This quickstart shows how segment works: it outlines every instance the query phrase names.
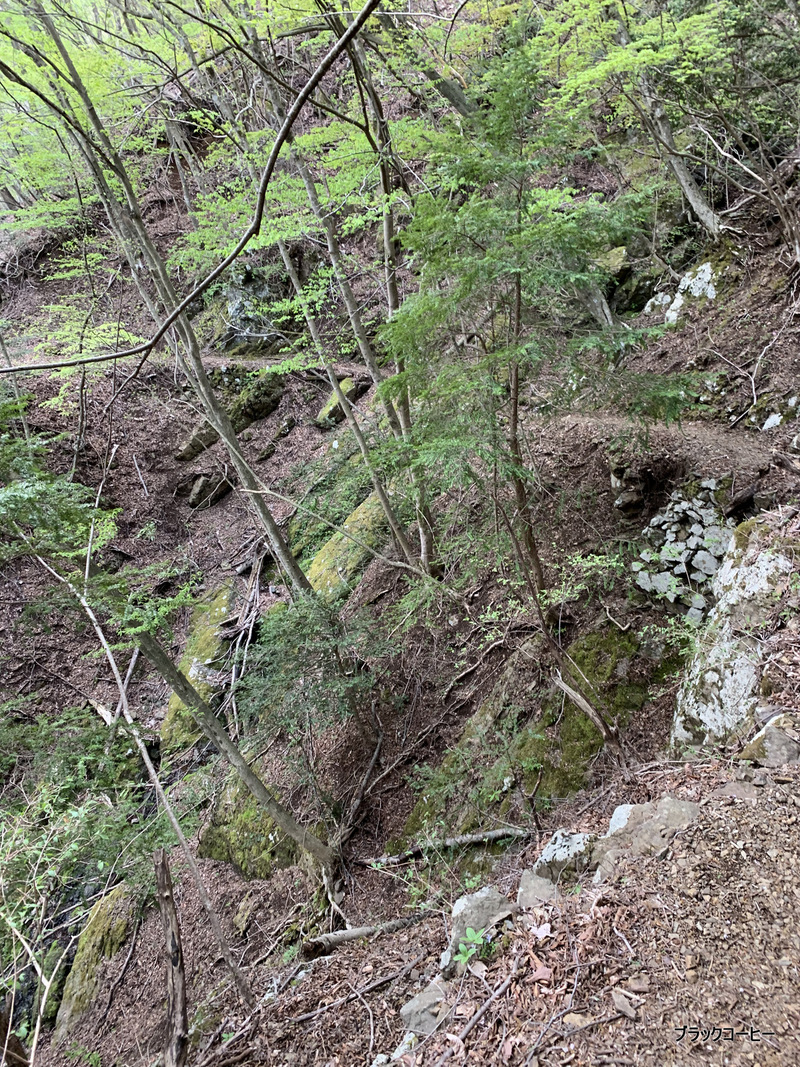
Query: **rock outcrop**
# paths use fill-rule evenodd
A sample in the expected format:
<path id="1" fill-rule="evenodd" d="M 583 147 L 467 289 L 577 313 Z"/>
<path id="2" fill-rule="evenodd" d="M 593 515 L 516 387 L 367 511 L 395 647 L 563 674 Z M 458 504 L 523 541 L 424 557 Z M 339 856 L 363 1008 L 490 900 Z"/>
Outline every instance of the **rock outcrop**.
<path id="1" fill-rule="evenodd" d="M 204 700 L 213 703 L 221 681 L 217 668 L 226 642 L 219 629 L 221 623 L 228 618 L 235 596 L 233 583 L 226 583 L 199 600 L 193 609 L 185 652 L 180 662 L 180 668 Z M 202 735 L 190 711 L 174 692 L 170 697 L 167 712 L 161 727 L 162 751 L 166 753 L 177 751 L 189 747 Z"/>
<path id="2" fill-rule="evenodd" d="M 91 910 L 86 925 L 79 938 L 76 954 L 66 980 L 56 1023 L 54 1040 L 57 1044 L 63 1041 L 87 1009 L 91 1007 L 96 998 L 101 976 L 101 964 L 119 951 L 125 941 L 130 923 L 133 906 L 125 885 L 120 885 L 96 903 Z"/>
<path id="3" fill-rule="evenodd" d="M 685 683 L 679 694 L 671 734 L 671 745 L 678 750 L 690 745 L 728 741 L 747 732 L 755 724 L 757 710 L 762 702 L 760 690 L 761 672 L 761 644 L 758 632 L 777 603 L 779 581 L 793 570 L 793 563 L 788 553 L 781 550 L 780 538 L 756 520 L 750 520 L 737 528 L 733 542 L 712 581 L 712 590 L 716 600 L 699 639 L 699 647 L 688 667 Z"/>

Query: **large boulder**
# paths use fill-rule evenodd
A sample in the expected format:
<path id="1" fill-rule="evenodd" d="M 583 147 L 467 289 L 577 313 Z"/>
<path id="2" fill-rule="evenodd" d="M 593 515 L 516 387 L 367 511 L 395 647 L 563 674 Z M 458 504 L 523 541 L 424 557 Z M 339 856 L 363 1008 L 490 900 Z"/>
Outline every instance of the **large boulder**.
<path id="1" fill-rule="evenodd" d="M 235 586 L 229 582 L 210 592 L 195 604 L 191 618 L 186 648 L 180 663 L 180 669 L 188 678 L 201 697 L 208 703 L 213 703 L 219 690 L 221 680 L 218 669 L 227 641 L 220 632 L 220 625 L 229 617 L 235 598 Z M 202 736 L 190 710 L 174 692 L 170 697 L 167 712 L 160 730 L 162 751 L 166 754 L 188 748 Z"/>
<path id="2" fill-rule="evenodd" d="M 57 1017 L 54 1038 L 55 1043 L 62 1042 L 81 1017 L 95 1002 L 100 986 L 102 964 L 120 950 L 127 936 L 133 912 L 133 902 L 124 885 L 120 885 L 96 903 L 91 910 L 87 923 L 79 938 L 76 953 L 66 981 Z"/>
<path id="3" fill-rule="evenodd" d="M 790 554 L 782 552 L 779 540 L 769 534 L 765 525 L 751 519 L 736 528 L 733 541 L 712 581 L 716 603 L 710 612 L 678 698 L 671 733 L 671 745 L 679 751 L 691 745 L 730 740 L 753 726 L 760 701 L 761 653 L 757 632 L 776 605 L 778 581 L 793 570 Z"/>
<path id="4" fill-rule="evenodd" d="M 276 410 L 280 403 L 285 388 L 285 376 L 268 372 L 253 373 L 239 368 L 224 368 L 210 376 L 229 415 L 234 431 L 238 434 L 255 422 L 266 418 Z M 219 440 L 219 433 L 204 419 L 192 429 L 176 450 L 176 460 L 191 461 Z"/>
<path id="5" fill-rule="evenodd" d="M 385 514 L 376 494 L 372 492 L 344 522 L 341 529 L 326 541 L 314 557 L 307 575 L 312 588 L 327 599 L 332 600 L 349 594 L 361 573 L 373 557 L 373 552 L 379 550 L 387 538 L 388 526 Z"/>

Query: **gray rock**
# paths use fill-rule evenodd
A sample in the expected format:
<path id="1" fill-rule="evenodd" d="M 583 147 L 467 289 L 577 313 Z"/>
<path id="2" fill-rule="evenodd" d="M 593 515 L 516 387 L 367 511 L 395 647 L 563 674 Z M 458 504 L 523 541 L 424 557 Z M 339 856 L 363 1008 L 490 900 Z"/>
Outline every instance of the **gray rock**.
<path id="1" fill-rule="evenodd" d="M 800 744 L 795 738 L 800 737 L 797 731 L 798 723 L 793 715 L 788 713 L 774 716 L 753 738 L 738 755 L 738 760 L 749 760 L 768 767 L 779 767 L 800 762 Z"/>
<path id="2" fill-rule="evenodd" d="M 707 489 L 712 492 L 716 491 L 718 484 L 716 480 L 711 478 L 701 481 L 701 488 Z"/>
<path id="3" fill-rule="evenodd" d="M 189 507 L 196 510 L 203 510 L 209 508 L 218 502 L 233 490 L 233 483 L 223 474 L 209 475 L 198 475 L 194 482 L 188 500 Z"/>
<path id="4" fill-rule="evenodd" d="M 465 938 L 467 929 L 471 928 L 476 931 L 488 930 L 503 919 L 511 915 L 514 909 L 508 899 L 491 886 L 486 886 L 475 893 L 461 897 L 454 904 L 452 910 L 452 931 L 449 946 L 442 955 L 441 964 L 442 972 L 447 978 L 455 972 L 454 956 L 458 953 L 460 944 Z"/>
<path id="5" fill-rule="evenodd" d="M 651 579 L 653 592 L 654 591 L 662 595 L 667 595 L 670 591 L 674 591 L 676 584 L 674 576 L 668 572 L 661 572 L 653 575 Z"/>
<path id="6" fill-rule="evenodd" d="M 718 557 L 724 556 L 731 542 L 731 534 L 729 530 L 719 526 L 712 526 L 706 529 L 703 539 L 704 547 Z"/>
<path id="7" fill-rule="evenodd" d="M 643 310 L 643 314 L 649 315 L 669 307 L 672 302 L 673 298 L 670 294 L 663 292 L 659 292 L 648 300 Z"/>
<path id="8" fill-rule="evenodd" d="M 400 1015 L 406 1028 L 413 1033 L 419 1035 L 427 1035 L 432 1033 L 438 1024 L 438 1007 L 447 996 L 447 986 L 440 980 L 434 980 L 415 997 L 400 1008 Z"/>
<path id="9" fill-rule="evenodd" d="M 596 841 L 592 850 L 592 865 L 597 867 L 594 882 L 600 882 L 609 876 L 618 857 L 625 852 L 635 855 L 663 855 L 677 832 L 693 822 L 699 811 L 699 805 L 665 796 L 656 803 L 637 805 L 622 805 L 615 810 L 611 820 L 608 834 Z"/>
<path id="10" fill-rule="evenodd" d="M 762 427 L 762 432 L 768 431 L 781 425 L 783 418 L 782 414 L 775 412 L 768 416 Z"/>
<path id="11" fill-rule="evenodd" d="M 531 908 L 543 902 L 554 899 L 557 895 L 557 888 L 549 879 L 542 877 L 531 870 L 526 870 L 523 874 L 521 879 L 517 897 L 517 902 L 521 908 Z"/>
<path id="12" fill-rule="evenodd" d="M 571 834 L 562 829 L 558 829 L 544 848 L 533 868 L 533 873 L 556 884 L 563 871 L 569 868 L 580 871 L 589 865 L 593 835 L 582 833 Z"/>
<path id="13" fill-rule="evenodd" d="M 629 489 L 621 493 L 614 503 L 614 507 L 626 514 L 633 514 L 641 510 L 644 502 L 643 494 L 638 489 Z"/>
<path id="14" fill-rule="evenodd" d="M 744 800 L 757 800 L 764 790 L 749 782 L 731 781 L 719 787 L 711 793 L 711 797 L 731 797 Z"/>
<path id="15" fill-rule="evenodd" d="M 719 564 L 718 559 L 708 551 L 702 550 L 696 553 L 692 561 L 695 569 L 710 577 L 717 571 Z"/>
<path id="16" fill-rule="evenodd" d="M 690 662 L 677 700 L 671 735 L 671 745 L 679 751 L 685 746 L 728 740 L 732 735 L 740 734 L 752 724 L 759 704 L 760 660 L 761 653 L 758 641 L 748 635 L 775 607 L 774 591 L 781 576 L 791 572 L 793 565 L 790 559 L 779 551 L 765 552 L 757 536 L 752 536 L 744 552 L 732 546 L 710 583 L 717 602 L 709 614 L 703 643 Z M 707 577 L 698 572 L 691 577 L 699 579 Z"/>
<path id="17" fill-rule="evenodd" d="M 641 571 L 635 575 L 635 582 L 644 592 L 651 592 L 653 588 L 651 576 L 645 571 Z"/>

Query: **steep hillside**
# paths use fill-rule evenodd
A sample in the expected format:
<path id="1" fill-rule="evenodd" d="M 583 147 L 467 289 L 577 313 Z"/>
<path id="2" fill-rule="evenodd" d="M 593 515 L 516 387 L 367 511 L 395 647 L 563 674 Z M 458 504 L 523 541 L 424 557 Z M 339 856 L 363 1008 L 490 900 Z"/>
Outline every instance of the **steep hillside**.
<path id="1" fill-rule="evenodd" d="M 631 13 L 586 0 L 482 9 L 476 4 L 332 7 L 47 4 L 13 0 L 0 42 L 2 205 L 0 256 L 0 775 L 0 1034 L 7 1063 L 52 1065 L 413 1064 L 792 1064 L 798 1059 L 796 815 L 800 758 L 798 265 L 797 12 L 779 3 L 649 4 Z"/>

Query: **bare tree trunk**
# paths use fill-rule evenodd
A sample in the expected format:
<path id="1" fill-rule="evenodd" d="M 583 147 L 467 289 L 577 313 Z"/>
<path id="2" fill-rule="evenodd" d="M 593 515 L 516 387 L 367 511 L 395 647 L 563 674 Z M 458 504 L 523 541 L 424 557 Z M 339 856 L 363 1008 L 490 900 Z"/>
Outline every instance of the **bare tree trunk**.
<path id="1" fill-rule="evenodd" d="M 168 860 L 164 848 L 159 848 L 153 855 L 156 878 L 158 902 L 164 931 L 167 967 L 167 1035 L 164 1047 L 164 1067 L 183 1067 L 188 1051 L 188 1024 L 185 969 L 180 927 L 174 899 Z"/>
<path id="2" fill-rule="evenodd" d="M 136 722 L 131 714 L 125 685 L 112 650 L 97 617 L 85 596 L 66 578 L 37 555 L 37 562 L 50 574 L 69 589 L 87 616 L 102 648 L 112 672 L 122 705 L 122 715 L 129 729 L 156 793 L 180 844 L 198 890 L 199 895 L 220 950 L 243 1000 L 251 1008 L 254 1003 L 253 994 L 243 973 L 235 960 L 223 933 L 219 918 L 203 881 L 194 856 L 180 824 L 160 781 Z M 114 718 L 110 710 L 95 706 L 106 724 L 112 727 Z"/>
<path id="3" fill-rule="evenodd" d="M 329 256 L 348 315 L 349 320 L 363 359 L 375 384 L 380 384 L 383 377 L 363 323 L 357 301 L 350 285 L 344 265 L 338 240 L 331 216 L 323 210 L 318 196 L 315 182 L 304 159 L 292 148 L 292 159 L 305 187 L 310 206 L 315 217 L 322 226 L 325 233 Z M 402 429 L 395 407 L 388 398 L 382 398 L 383 406 L 393 432 L 397 438 L 402 438 Z"/>
<path id="4" fill-rule="evenodd" d="M 84 131 L 81 138 L 83 154 L 90 166 L 115 231 L 122 236 L 124 249 L 135 271 L 140 257 L 144 260 L 162 306 L 168 313 L 176 307 L 178 299 L 165 265 L 144 224 L 134 188 L 121 158 L 111 142 L 90 96 L 54 23 L 37 0 L 32 2 L 42 24 L 54 42 L 65 65 L 72 86 L 80 98 L 104 157 L 122 186 L 126 203 L 124 208 L 117 202 L 105 180 L 92 137 Z M 311 586 L 289 548 L 261 493 L 259 480 L 243 455 L 230 419 L 215 394 L 205 371 L 197 338 L 186 316 L 181 314 L 174 326 L 185 346 L 187 362 L 183 362 L 183 368 L 202 404 L 208 420 L 217 431 L 228 450 L 232 463 L 247 493 L 251 505 L 264 529 L 274 556 L 289 579 L 295 595 L 311 594 Z M 82 129 L 76 122 L 72 128 L 73 134 Z"/>
<path id="5" fill-rule="evenodd" d="M 698 220 L 712 238 L 719 237 L 722 227 L 721 220 L 694 179 L 682 155 L 675 145 L 673 129 L 660 98 L 647 75 L 643 73 L 639 78 L 639 90 L 643 112 L 659 153 L 672 170 L 685 198 Z M 618 25 L 617 39 L 624 47 L 630 47 L 632 42 L 625 22 L 618 10 L 613 9 L 609 17 L 616 18 Z"/>

